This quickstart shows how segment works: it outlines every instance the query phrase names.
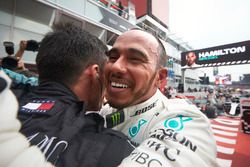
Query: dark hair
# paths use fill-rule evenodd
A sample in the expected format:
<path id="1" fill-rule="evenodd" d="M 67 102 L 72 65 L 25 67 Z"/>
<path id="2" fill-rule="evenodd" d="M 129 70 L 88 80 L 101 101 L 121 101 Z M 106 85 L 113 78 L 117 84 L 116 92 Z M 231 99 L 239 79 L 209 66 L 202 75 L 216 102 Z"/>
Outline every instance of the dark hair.
<path id="1" fill-rule="evenodd" d="M 137 28 L 133 28 L 129 30 L 140 30 L 147 33 L 151 35 L 157 40 L 158 44 L 159 44 L 157 49 L 157 53 L 159 57 L 158 61 L 157 62 L 157 66 L 158 68 L 163 67 L 164 67 L 168 58 L 167 54 L 166 53 L 165 48 L 163 44 L 160 39 L 159 39 L 157 35 L 154 31 L 150 31 L 146 29 L 147 30 L 143 29 Z"/>
<path id="2" fill-rule="evenodd" d="M 25 50 L 30 51 L 34 51 L 32 52 L 38 51 L 40 43 L 35 40 L 28 40 L 27 42 L 27 46 Z"/>
<path id="3" fill-rule="evenodd" d="M 3 68 L 5 68 L 11 70 L 16 70 L 18 65 L 18 59 L 17 61 L 16 57 L 12 56 L 7 56 L 3 58 L 1 63 Z"/>
<path id="4" fill-rule="evenodd" d="M 54 26 L 53 31 L 49 33 L 45 36 L 41 42 L 39 50 L 37 55 L 36 60 L 39 76 L 39 80 L 42 81 L 46 80 L 53 81 L 62 82 L 70 85 L 74 83 L 78 78 L 82 71 L 90 65 L 94 64 L 98 64 L 100 67 L 100 71 L 102 72 L 106 58 L 105 53 L 107 49 L 106 45 L 96 37 L 81 28 L 69 23 L 61 23 Z"/>

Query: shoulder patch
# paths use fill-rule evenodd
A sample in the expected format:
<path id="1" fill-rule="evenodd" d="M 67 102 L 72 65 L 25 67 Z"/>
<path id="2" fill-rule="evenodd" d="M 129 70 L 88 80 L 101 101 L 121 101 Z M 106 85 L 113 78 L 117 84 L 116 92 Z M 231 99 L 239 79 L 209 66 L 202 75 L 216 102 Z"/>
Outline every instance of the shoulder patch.
<path id="1" fill-rule="evenodd" d="M 21 107 L 20 112 L 27 113 L 33 113 L 48 114 L 49 111 L 54 107 L 55 103 L 55 101 L 49 100 L 34 100 L 30 102 L 29 102 L 23 106 Z"/>
<path id="2" fill-rule="evenodd" d="M 167 128 L 174 129 L 172 130 L 178 131 L 182 130 L 184 127 L 184 123 L 192 120 L 192 118 L 190 117 L 184 117 L 181 115 L 177 116 L 178 117 L 168 119 L 164 122 L 164 126 Z"/>
<path id="3" fill-rule="evenodd" d="M 148 121 L 144 119 L 141 119 L 137 122 L 138 123 L 129 128 L 129 134 L 131 138 L 135 137 L 139 132 L 141 127 L 148 122 Z"/>

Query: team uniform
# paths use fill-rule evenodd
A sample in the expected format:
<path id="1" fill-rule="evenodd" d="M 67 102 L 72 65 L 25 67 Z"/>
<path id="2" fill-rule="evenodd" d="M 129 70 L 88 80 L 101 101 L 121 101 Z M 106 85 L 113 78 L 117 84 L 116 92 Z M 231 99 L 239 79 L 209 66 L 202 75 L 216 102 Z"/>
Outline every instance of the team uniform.
<path id="1" fill-rule="evenodd" d="M 131 140 L 139 145 L 122 163 L 120 166 L 131 166 L 135 167 L 139 166 L 158 167 L 179 167 L 183 166 L 208 167 L 217 167 L 218 165 L 216 159 L 216 143 L 212 133 L 209 120 L 199 111 L 197 107 L 189 103 L 183 99 L 168 99 L 158 90 L 150 99 L 140 104 L 124 108 L 118 111 L 108 105 L 104 106 L 100 113 L 106 117 L 106 126 L 113 129 L 121 131 L 131 139 Z"/>
<path id="2" fill-rule="evenodd" d="M 91 167 L 115 167 L 119 165 L 123 159 L 131 153 L 134 147 L 128 140 L 126 136 L 120 132 L 117 132 L 111 129 L 104 128 L 104 119 L 98 113 L 85 114 L 86 103 L 78 100 L 71 90 L 62 84 L 54 82 L 43 82 L 37 87 L 26 85 L 22 88 L 13 89 L 19 100 L 19 110 L 18 117 L 22 124 L 21 132 L 25 135 L 32 145 L 38 146 L 45 156 L 47 160 L 57 167 L 64 166 L 66 167 L 71 166 L 78 167 L 82 166 Z M 34 155 L 30 155 L 31 160 Z"/>

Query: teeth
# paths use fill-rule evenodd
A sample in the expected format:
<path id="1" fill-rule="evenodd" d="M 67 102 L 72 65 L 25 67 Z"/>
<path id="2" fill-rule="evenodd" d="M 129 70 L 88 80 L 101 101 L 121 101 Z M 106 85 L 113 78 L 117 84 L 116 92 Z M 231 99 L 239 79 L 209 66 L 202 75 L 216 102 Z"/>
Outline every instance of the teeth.
<path id="1" fill-rule="evenodd" d="M 122 88 L 128 88 L 128 86 L 124 84 L 119 83 L 111 82 L 111 86 L 113 87 Z"/>

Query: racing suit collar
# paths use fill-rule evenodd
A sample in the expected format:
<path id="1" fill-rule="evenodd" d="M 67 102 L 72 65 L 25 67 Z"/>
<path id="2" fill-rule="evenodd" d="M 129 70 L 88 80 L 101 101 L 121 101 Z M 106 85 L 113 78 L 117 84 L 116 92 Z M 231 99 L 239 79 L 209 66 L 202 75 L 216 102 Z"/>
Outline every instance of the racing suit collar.
<path id="1" fill-rule="evenodd" d="M 75 94 L 65 85 L 61 83 L 57 82 L 48 81 L 46 82 L 41 82 L 37 90 L 35 91 L 42 92 L 46 91 L 46 94 L 51 96 L 54 97 L 58 97 L 62 100 L 66 102 L 68 101 L 75 102 L 80 102 Z"/>
<path id="2" fill-rule="evenodd" d="M 156 106 L 158 104 L 156 104 L 161 97 L 162 99 L 162 96 L 165 96 L 157 89 L 156 93 L 150 98 L 147 100 L 143 102 L 136 105 L 130 106 L 126 108 L 123 109 L 124 112 L 126 116 L 131 117 L 133 117 L 144 113 L 147 112 Z"/>
<path id="3" fill-rule="evenodd" d="M 104 115 L 105 119 L 105 126 L 109 128 L 112 128 L 116 126 L 133 117 L 146 113 L 150 113 L 155 114 L 155 110 L 159 111 L 159 112 L 166 107 L 164 101 L 166 101 L 168 100 L 158 89 L 157 92 L 150 98 L 144 102 L 139 104 L 127 107 L 119 110 L 108 105 L 108 104 L 103 107 L 101 111 L 101 115 Z"/>

